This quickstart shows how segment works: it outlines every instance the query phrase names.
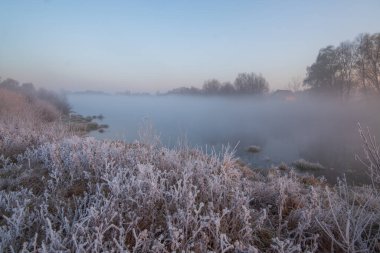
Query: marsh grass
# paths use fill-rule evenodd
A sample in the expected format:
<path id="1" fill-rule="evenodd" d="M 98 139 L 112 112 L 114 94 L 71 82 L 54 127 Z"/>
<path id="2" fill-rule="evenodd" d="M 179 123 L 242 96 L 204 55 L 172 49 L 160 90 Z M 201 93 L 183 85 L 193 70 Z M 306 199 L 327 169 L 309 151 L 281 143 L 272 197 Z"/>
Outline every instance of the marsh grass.
<path id="1" fill-rule="evenodd" d="M 307 161 L 303 159 L 299 159 L 299 160 L 293 162 L 292 165 L 297 169 L 301 171 L 315 171 L 324 170 L 325 168 L 324 166 L 319 163 L 315 163 Z"/>
<path id="2" fill-rule="evenodd" d="M 97 131 L 101 133 L 103 133 L 109 126 L 106 124 L 100 124 L 94 120 L 99 119 L 97 120 L 101 120 L 105 117 L 103 115 L 95 116 L 97 115 L 91 116 L 85 116 L 87 117 L 77 114 L 70 114 L 69 116 L 64 119 L 66 123 L 72 131 L 79 133 L 85 134 L 93 131 Z"/>
<path id="3" fill-rule="evenodd" d="M 316 178 L 296 175 L 293 171 L 273 170 L 265 176 L 240 164 L 228 150 L 221 154 L 206 154 L 199 150 L 187 148 L 169 149 L 152 140 L 149 145 L 139 142 L 129 144 L 119 141 L 100 140 L 73 136 L 29 150 L 20 156 L 16 163 L 8 163 L 1 169 L 3 178 L 11 180 L 7 187 L 3 186 L 0 196 L 0 207 L 2 220 L 1 233 L 1 250 L 9 250 L 29 252 L 34 250 L 59 251 L 101 252 L 115 250 L 132 252 L 211 251 L 222 252 L 318 252 L 322 251 L 347 252 L 378 251 L 380 210 L 378 189 L 369 187 L 348 187 L 344 181 L 335 186 L 329 186 L 322 180 Z M 29 182 L 23 180 L 28 175 L 39 175 Z M 9 171 L 17 173 L 12 176 Z"/>
<path id="4" fill-rule="evenodd" d="M 256 153 L 257 153 L 261 152 L 261 148 L 259 146 L 251 145 L 253 146 L 250 146 L 247 148 L 247 152 L 255 154 Z"/>

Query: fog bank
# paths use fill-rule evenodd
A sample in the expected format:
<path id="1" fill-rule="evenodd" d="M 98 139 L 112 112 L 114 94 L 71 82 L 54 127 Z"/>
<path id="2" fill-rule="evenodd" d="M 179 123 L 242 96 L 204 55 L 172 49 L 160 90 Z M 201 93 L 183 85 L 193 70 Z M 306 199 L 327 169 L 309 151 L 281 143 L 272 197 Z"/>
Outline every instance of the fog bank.
<path id="1" fill-rule="evenodd" d="M 69 101 L 76 112 L 87 115 L 96 115 L 100 113 L 105 116 L 105 122 L 111 126 L 104 134 L 92 133 L 99 138 L 124 139 L 128 141 L 132 141 L 138 138 L 138 130 L 146 119 L 151 122 L 165 145 L 176 145 L 179 139 L 186 140 L 189 145 L 205 148 L 213 147 L 217 150 L 223 145 L 237 146 L 236 154 L 244 161 L 253 167 L 269 167 L 284 162 L 289 164 L 300 158 L 322 164 L 326 169 L 315 173 L 318 175 L 325 175 L 330 181 L 334 181 L 337 176 L 346 173 L 356 180 L 358 183 L 365 176 L 359 171 L 362 166 L 355 158 L 355 154 L 361 154 L 361 145 L 357 127 L 359 121 L 364 127 L 368 126 L 375 135 L 380 132 L 380 119 L 379 114 L 380 102 L 373 99 L 360 99 L 344 100 L 336 98 L 322 98 L 306 96 L 298 97 L 291 101 L 281 98 L 223 97 L 161 96 L 129 96 L 77 95 L 69 95 Z M 261 147 L 261 152 L 255 154 L 247 152 L 247 148 L 252 145 Z"/>

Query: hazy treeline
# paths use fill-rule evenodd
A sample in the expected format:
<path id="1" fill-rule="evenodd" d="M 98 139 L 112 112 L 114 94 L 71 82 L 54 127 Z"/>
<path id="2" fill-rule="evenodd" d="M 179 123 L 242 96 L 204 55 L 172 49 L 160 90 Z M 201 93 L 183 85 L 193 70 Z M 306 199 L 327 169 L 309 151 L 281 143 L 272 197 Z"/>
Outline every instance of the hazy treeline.
<path id="1" fill-rule="evenodd" d="M 55 92 L 42 88 L 36 89 L 33 83 L 25 83 L 21 84 L 17 81 L 8 77 L 7 79 L 3 80 L 0 79 L 0 88 L 5 88 L 5 89 L 18 92 L 27 96 L 28 100 L 32 101 L 36 99 L 40 99 L 45 101 L 51 104 L 62 113 L 67 115 L 70 111 L 70 106 L 66 99 L 66 98 L 63 94 L 59 94 Z"/>
<path id="2" fill-rule="evenodd" d="M 194 87 L 182 87 L 171 90 L 166 94 L 194 95 L 234 95 L 238 94 L 253 95 L 258 95 L 266 93 L 269 91 L 269 85 L 265 78 L 260 74 L 258 75 L 254 73 L 239 73 L 236 78 L 233 84 L 230 82 L 226 82 L 222 83 L 216 79 L 212 79 L 205 81 L 201 89 Z"/>
<path id="3" fill-rule="evenodd" d="M 307 75 L 304 81 L 304 85 L 311 88 L 312 91 L 344 96 L 350 96 L 353 92 L 370 93 L 375 93 L 380 94 L 380 32 L 373 34 L 361 34 L 352 41 L 346 41 L 341 43 L 336 47 L 330 45 L 320 50 L 316 60 L 312 65 L 307 68 Z"/>
<path id="4" fill-rule="evenodd" d="M 316 60 L 312 65 L 307 67 L 307 72 L 306 77 L 303 81 L 303 85 L 311 92 L 345 96 L 349 96 L 356 92 L 367 94 L 380 94 L 380 32 L 373 34 L 361 34 L 352 41 L 346 41 L 335 47 L 331 45 L 320 49 Z M 166 94 L 195 95 L 234 95 L 238 94 L 259 95 L 266 94 L 269 90 L 269 84 L 263 76 L 252 73 L 239 73 L 233 83 L 229 82 L 221 82 L 216 79 L 211 79 L 204 82 L 202 88 L 190 87 L 182 87 L 171 90 Z"/>

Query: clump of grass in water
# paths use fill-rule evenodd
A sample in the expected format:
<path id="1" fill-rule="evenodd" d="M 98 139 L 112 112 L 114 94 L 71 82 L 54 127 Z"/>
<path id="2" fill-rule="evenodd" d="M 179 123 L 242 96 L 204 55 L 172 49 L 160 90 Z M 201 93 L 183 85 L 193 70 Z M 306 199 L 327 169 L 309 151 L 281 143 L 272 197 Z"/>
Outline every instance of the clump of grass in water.
<path id="1" fill-rule="evenodd" d="M 253 145 L 251 147 L 250 145 L 247 149 L 247 152 L 253 153 L 257 153 L 261 152 L 261 148 L 259 146 Z"/>
<path id="2" fill-rule="evenodd" d="M 93 115 L 95 116 L 84 116 L 77 114 L 71 114 L 69 118 L 70 122 L 78 125 L 82 124 L 82 130 L 88 133 L 88 132 L 97 131 L 101 133 L 104 133 L 106 128 L 110 127 L 106 124 L 100 124 L 92 120 L 98 119 L 101 120 L 105 119 L 104 118 L 104 116 L 100 114 L 99 116 Z"/>
<path id="3" fill-rule="evenodd" d="M 300 159 L 295 161 L 291 164 L 297 169 L 303 171 L 309 170 L 310 171 L 321 170 L 325 169 L 325 167 L 319 163 L 315 163 L 307 161 L 303 159 Z"/>

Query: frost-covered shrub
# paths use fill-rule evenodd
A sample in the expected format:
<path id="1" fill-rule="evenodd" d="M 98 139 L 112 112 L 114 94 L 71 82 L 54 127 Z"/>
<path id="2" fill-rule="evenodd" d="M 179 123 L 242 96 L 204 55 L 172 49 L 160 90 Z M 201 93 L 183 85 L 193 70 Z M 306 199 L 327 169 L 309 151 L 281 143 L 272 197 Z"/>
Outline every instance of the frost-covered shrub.
<path id="1" fill-rule="evenodd" d="M 0 251 L 11 250 L 29 252 L 35 251 L 92 252 L 114 251 L 121 252 L 208 252 L 318 252 L 323 251 L 348 252 L 373 252 L 379 249 L 380 202 L 378 192 L 370 187 L 349 188 L 343 183 L 331 188 L 316 179 L 313 185 L 303 183 L 303 178 L 293 173 L 274 170 L 266 176 L 261 176 L 240 166 L 228 150 L 219 155 L 215 154 L 208 155 L 198 150 L 186 148 L 169 149 L 155 143 L 148 145 L 138 142 L 128 144 L 120 141 L 99 140 L 74 136 L 50 143 L 46 143 L 19 156 L 17 162 L 3 161 L 2 173 L 17 171 L 17 177 L 8 179 L 8 187 L 3 187 L 0 193 L 1 234 Z M 39 175 L 33 179 L 32 175 Z"/>
<path id="2" fill-rule="evenodd" d="M 19 228 L 19 235 L 35 229 L 40 229 L 45 232 L 36 239 L 38 247 L 50 251 L 63 250 L 104 251 L 118 248 L 126 250 L 143 251 L 147 249 L 184 250 L 202 251 L 211 248 L 220 251 L 234 248 L 253 249 L 252 234 L 253 216 L 261 216 L 249 208 L 250 191 L 244 191 L 253 184 L 242 177 L 231 156 L 227 152 L 223 157 L 209 156 L 195 150 L 170 150 L 163 147 L 154 147 L 136 143 L 128 145 L 122 142 L 98 141 L 94 139 L 74 137 L 54 144 L 46 144 L 19 157 L 19 164 L 29 163 L 31 171 L 38 164 L 47 169 L 48 173 L 42 194 L 34 195 L 32 202 L 40 205 L 28 205 L 25 212 L 39 220 L 40 227 L 26 227 Z M 20 236 L 18 240 L 3 242 L 4 249 L 11 247 L 19 251 L 28 239 Z M 33 245 L 29 243 L 26 249 L 33 250 Z M 8 197 L 9 191 L 5 190 L 2 194 Z M 24 185 L 20 185 L 18 191 L 22 191 Z"/>
<path id="3" fill-rule="evenodd" d="M 359 123 L 359 133 L 362 139 L 363 150 L 364 152 L 364 157 L 356 156 L 356 158 L 362 162 L 372 182 L 372 185 L 380 189 L 380 146 L 377 144 L 376 137 L 372 135 L 368 128 L 365 132 L 362 128 Z"/>
<path id="4" fill-rule="evenodd" d="M 326 190 L 327 202 L 327 208 L 323 210 L 315 218 L 330 242 L 332 247 L 334 245 L 343 252 L 375 252 L 379 250 L 380 236 L 379 221 L 380 223 L 380 194 L 373 189 L 365 188 L 361 188 L 357 189 L 353 188 L 350 189 L 344 181 L 339 181 L 333 192 Z"/>
<path id="5" fill-rule="evenodd" d="M 301 171 L 311 171 L 322 170 L 326 168 L 319 163 L 315 163 L 307 161 L 303 159 L 300 159 L 293 162 L 293 166 L 297 169 Z"/>
<path id="6" fill-rule="evenodd" d="M 31 100 L 25 95 L 11 90 L 0 88 L 0 154 L 5 156 L 14 158 L 19 154 L 25 151 L 27 148 L 60 139 L 68 135 L 68 128 L 60 122 L 61 114 L 53 105 L 45 101 L 37 99 Z"/>

